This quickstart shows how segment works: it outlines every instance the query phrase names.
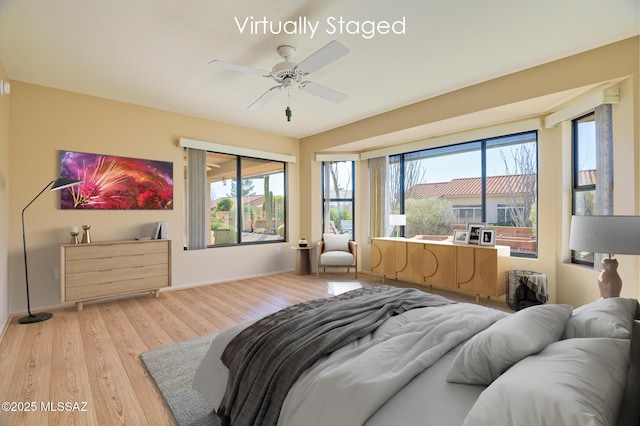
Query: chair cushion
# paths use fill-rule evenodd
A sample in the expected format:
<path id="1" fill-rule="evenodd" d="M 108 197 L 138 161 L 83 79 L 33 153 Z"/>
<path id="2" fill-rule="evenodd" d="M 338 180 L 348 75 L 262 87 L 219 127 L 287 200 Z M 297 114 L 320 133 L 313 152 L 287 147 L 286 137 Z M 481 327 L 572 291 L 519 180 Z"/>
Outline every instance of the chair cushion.
<path id="1" fill-rule="evenodd" d="M 349 252 L 349 245 L 348 247 L 349 239 L 349 234 L 328 234 L 323 234 L 324 246 L 323 252 L 338 251 Z"/>
<path id="2" fill-rule="evenodd" d="M 326 266 L 352 266 L 354 262 L 354 257 L 350 252 L 338 251 L 328 251 L 330 252 L 325 252 L 320 255 L 320 264 Z"/>

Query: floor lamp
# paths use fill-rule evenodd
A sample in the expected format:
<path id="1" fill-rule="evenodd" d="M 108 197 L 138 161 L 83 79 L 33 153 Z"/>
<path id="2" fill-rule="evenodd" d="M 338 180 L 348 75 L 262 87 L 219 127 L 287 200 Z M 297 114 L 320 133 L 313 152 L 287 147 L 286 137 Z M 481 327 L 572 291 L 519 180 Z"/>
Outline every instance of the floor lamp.
<path id="1" fill-rule="evenodd" d="M 602 258 L 602 271 L 598 280 L 598 285 L 601 297 L 605 298 L 612 297 L 619 297 L 622 286 L 621 278 L 617 272 L 618 262 L 613 256 L 615 254 L 640 255 L 640 216 L 596 216 L 583 216 L 573 215 L 571 223 L 569 248 L 573 250 L 608 254 L 608 258 Z"/>
<path id="2" fill-rule="evenodd" d="M 50 182 L 22 209 L 22 229 L 25 277 L 27 300 L 28 315 L 19 319 L 19 324 L 29 324 L 44 321 L 50 319 L 53 315 L 50 313 L 42 313 L 32 314 L 30 308 L 30 301 L 27 257 L 25 231 L 25 224 L 24 215 L 26 210 L 45 190 L 51 186 L 51 191 L 55 191 L 60 190 L 82 183 L 82 181 L 64 178 L 58 178 L 58 179 Z"/>

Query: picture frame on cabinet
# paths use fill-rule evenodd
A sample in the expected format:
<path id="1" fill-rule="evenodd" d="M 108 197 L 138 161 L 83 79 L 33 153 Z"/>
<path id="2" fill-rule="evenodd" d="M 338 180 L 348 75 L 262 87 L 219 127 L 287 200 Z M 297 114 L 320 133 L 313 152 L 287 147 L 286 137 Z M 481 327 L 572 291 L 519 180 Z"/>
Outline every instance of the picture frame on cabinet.
<path id="1" fill-rule="evenodd" d="M 468 244 L 469 240 L 469 231 L 465 229 L 465 230 L 456 229 L 455 231 L 454 229 L 453 242 L 455 244 Z"/>
<path id="2" fill-rule="evenodd" d="M 468 243 L 478 245 L 479 243 L 481 230 L 484 229 L 487 225 L 487 223 L 469 223 L 467 227 L 467 229 L 469 233 L 469 238 Z"/>
<path id="3" fill-rule="evenodd" d="M 495 230 L 493 229 L 481 229 L 480 234 L 479 245 L 486 246 L 495 246 L 496 242 L 496 237 Z"/>

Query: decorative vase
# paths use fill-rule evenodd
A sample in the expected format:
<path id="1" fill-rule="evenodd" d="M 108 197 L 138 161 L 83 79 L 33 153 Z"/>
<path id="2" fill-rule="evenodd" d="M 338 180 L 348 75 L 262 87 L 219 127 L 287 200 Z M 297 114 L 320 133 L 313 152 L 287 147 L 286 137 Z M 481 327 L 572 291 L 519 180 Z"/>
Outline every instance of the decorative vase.
<path id="1" fill-rule="evenodd" d="M 79 238 L 78 240 L 79 231 L 77 226 L 72 226 L 70 230 L 71 238 L 70 244 L 79 244 Z"/>
<path id="2" fill-rule="evenodd" d="M 602 258 L 601 265 L 602 270 L 599 276 L 598 283 L 601 298 L 620 297 L 622 285 L 621 278 L 617 272 L 618 262 L 616 258 Z"/>
<path id="3" fill-rule="evenodd" d="M 83 231 L 82 242 L 83 244 L 87 244 L 91 243 L 91 240 L 89 231 L 91 226 L 89 225 L 82 225 Z"/>
<path id="4" fill-rule="evenodd" d="M 302 237 L 303 238 L 300 238 L 298 243 L 299 245 L 299 247 L 307 247 L 308 244 L 306 238 Z"/>

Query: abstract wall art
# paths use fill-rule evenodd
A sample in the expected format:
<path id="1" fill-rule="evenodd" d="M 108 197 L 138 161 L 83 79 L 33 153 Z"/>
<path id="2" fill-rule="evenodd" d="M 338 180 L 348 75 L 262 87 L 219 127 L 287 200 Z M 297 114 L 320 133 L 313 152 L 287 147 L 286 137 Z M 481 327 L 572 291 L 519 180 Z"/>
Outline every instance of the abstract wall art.
<path id="1" fill-rule="evenodd" d="M 173 163 L 169 162 L 69 151 L 60 151 L 60 177 L 83 180 L 81 184 L 61 191 L 61 209 L 106 210 L 168 210 L 173 209 Z"/>

